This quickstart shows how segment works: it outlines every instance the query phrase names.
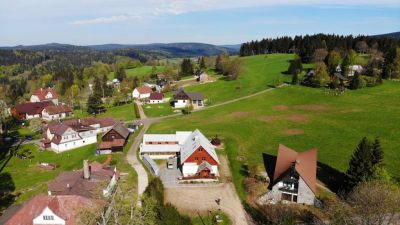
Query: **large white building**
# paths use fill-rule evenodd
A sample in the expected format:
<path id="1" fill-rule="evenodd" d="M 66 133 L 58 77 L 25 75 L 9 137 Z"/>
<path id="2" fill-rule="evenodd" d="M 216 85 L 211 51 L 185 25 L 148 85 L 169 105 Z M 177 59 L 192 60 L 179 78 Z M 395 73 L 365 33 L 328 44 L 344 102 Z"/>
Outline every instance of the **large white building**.
<path id="1" fill-rule="evenodd" d="M 45 132 L 44 139 L 42 140 L 44 148 L 50 148 L 58 153 L 77 148 L 87 145 L 92 144 L 97 142 L 97 134 L 106 132 L 111 129 L 116 122 L 111 118 L 103 118 L 99 119 L 95 118 L 85 118 L 81 119 L 77 119 L 69 120 L 62 122 L 57 122 L 49 124 Z"/>
<path id="2" fill-rule="evenodd" d="M 213 178 L 219 175 L 218 170 L 219 161 L 214 147 L 204 135 L 199 130 L 195 130 L 194 132 L 181 131 L 174 134 L 145 134 L 143 138 L 143 142 L 140 146 L 140 155 L 147 155 L 152 158 L 157 159 L 164 159 L 177 156 L 179 160 L 179 165 L 182 171 L 183 177 L 196 178 Z"/>
<path id="3" fill-rule="evenodd" d="M 132 93 L 132 97 L 136 99 L 144 99 L 149 98 L 151 93 L 153 92 L 151 88 L 147 86 L 143 86 L 135 88 L 133 92 Z"/>

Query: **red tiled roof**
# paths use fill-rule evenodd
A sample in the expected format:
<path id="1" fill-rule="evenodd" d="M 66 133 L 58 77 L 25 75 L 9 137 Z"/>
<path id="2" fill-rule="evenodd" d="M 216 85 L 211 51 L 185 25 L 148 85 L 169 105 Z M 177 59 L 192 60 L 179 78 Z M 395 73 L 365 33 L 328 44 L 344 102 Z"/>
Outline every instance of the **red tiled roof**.
<path id="1" fill-rule="evenodd" d="M 40 101 L 53 99 L 57 99 L 58 97 L 57 93 L 56 92 L 53 88 L 42 88 L 37 90 L 32 94 L 37 96 L 38 96 L 38 97 Z M 51 93 L 53 97 L 51 98 L 46 99 L 45 97 L 49 92 Z"/>
<path id="2" fill-rule="evenodd" d="M 162 93 L 157 92 L 153 92 L 152 94 L 151 92 L 149 99 L 152 100 L 162 100 L 164 98 L 164 94 Z"/>
<path id="3" fill-rule="evenodd" d="M 293 165 L 295 165 L 295 169 L 297 172 L 303 179 L 313 192 L 316 193 L 316 181 L 317 159 L 317 149 L 313 149 L 300 153 L 293 150 L 281 144 L 280 144 L 273 178 L 274 182 Z"/>
<path id="4" fill-rule="evenodd" d="M 69 106 L 65 105 L 55 105 L 51 106 L 48 106 L 44 108 L 49 115 L 53 115 L 63 113 L 72 112 L 72 110 Z"/>
<path id="5" fill-rule="evenodd" d="M 151 88 L 147 86 L 140 86 L 142 87 L 138 87 L 136 88 L 139 93 L 142 94 L 152 93 L 153 92 Z"/>
<path id="6" fill-rule="evenodd" d="M 54 103 L 50 101 L 45 101 L 43 102 L 29 102 L 16 105 L 14 107 L 19 114 L 26 114 L 31 115 L 40 114 L 46 106 L 54 106 Z"/>
<path id="7" fill-rule="evenodd" d="M 91 211 L 95 213 L 101 211 L 105 205 L 105 202 L 102 200 L 87 198 L 82 196 L 72 195 L 66 195 L 52 196 L 41 194 L 32 198 L 28 201 L 24 203 L 20 209 L 4 224 L 7 225 L 32 225 L 34 219 L 40 215 L 47 206 L 54 214 L 66 221 L 66 225 L 70 225 L 81 224 L 82 222 L 80 218 L 82 209 Z"/>

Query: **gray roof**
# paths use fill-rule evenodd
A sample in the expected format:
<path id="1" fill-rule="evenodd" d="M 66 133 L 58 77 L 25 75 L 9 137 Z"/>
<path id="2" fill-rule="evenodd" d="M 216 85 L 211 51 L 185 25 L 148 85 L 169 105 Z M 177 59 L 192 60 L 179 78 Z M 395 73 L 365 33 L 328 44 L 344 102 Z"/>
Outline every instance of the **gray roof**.
<path id="1" fill-rule="evenodd" d="M 210 165 L 207 161 L 203 161 L 199 166 L 197 172 L 198 173 L 199 173 L 206 168 L 208 168 L 211 172 L 212 170 L 212 168 L 211 163 Z"/>
<path id="2" fill-rule="evenodd" d="M 107 132 L 103 135 L 103 136 L 107 134 L 109 131 L 114 130 L 126 139 L 128 137 L 130 133 L 128 129 L 121 123 L 117 122 L 119 123 L 117 123 Z"/>
<path id="3" fill-rule="evenodd" d="M 217 163 L 219 164 L 218 156 L 217 155 L 214 148 L 207 138 L 197 129 L 186 139 L 181 149 L 180 158 L 180 162 L 183 163 L 192 155 L 194 151 L 198 149 L 200 146 L 204 148 Z"/>
<path id="4" fill-rule="evenodd" d="M 203 95 L 201 93 L 197 92 L 193 92 L 191 93 L 187 93 L 190 99 L 193 100 L 203 100 Z"/>
<path id="5" fill-rule="evenodd" d="M 143 160 L 145 164 L 152 173 L 156 176 L 158 176 L 159 172 L 159 168 L 157 164 L 147 155 L 143 155 Z"/>

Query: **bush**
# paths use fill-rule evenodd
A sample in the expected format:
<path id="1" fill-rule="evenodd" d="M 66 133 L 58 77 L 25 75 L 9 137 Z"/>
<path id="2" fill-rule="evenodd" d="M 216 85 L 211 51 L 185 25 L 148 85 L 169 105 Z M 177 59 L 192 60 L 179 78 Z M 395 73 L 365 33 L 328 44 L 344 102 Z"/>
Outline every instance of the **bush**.
<path id="1" fill-rule="evenodd" d="M 155 200 L 155 204 L 154 211 L 155 209 L 156 218 L 153 224 L 166 225 L 192 225 L 191 221 L 189 217 L 181 215 L 177 209 L 172 205 L 170 203 L 164 204 L 164 188 L 162 183 L 159 178 L 154 178 L 149 184 L 146 189 L 144 193 L 144 199 L 149 198 Z M 144 204 L 147 202 L 145 201 L 142 203 Z"/>
<path id="2" fill-rule="evenodd" d="M 136 118 L 140 118 L 140 112 L 137 104 L 135 101 L 134 106 L 134 108 L 136 116 Z"/>

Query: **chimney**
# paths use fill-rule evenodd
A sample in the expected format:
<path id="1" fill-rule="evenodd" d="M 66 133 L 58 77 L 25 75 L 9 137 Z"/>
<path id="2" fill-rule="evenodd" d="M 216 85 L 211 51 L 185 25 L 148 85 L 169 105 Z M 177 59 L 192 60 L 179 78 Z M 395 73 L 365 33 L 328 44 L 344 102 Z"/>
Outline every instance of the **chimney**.
<path id="1" fill-rule="evenodd" d="M 84 179 L 89 179 L 90 177 L 90 172 L 88 160 L 83 160 L 83 165 Z"/>

